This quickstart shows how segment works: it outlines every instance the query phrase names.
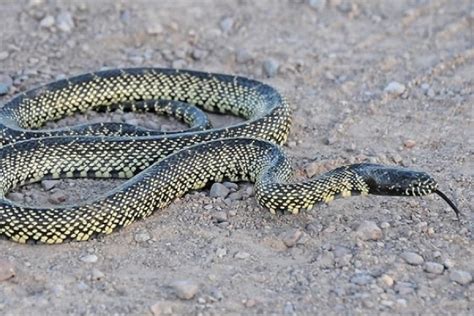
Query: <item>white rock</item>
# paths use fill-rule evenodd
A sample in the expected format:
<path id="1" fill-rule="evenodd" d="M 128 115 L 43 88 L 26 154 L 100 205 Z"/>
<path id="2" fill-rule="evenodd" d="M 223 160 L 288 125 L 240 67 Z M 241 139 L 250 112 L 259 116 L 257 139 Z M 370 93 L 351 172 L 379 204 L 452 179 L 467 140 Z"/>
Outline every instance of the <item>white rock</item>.
<path id="1" fill-rule="evenodd" d="M 234 256 L 234 258 L 239 259 L 246 259 L 250 257 L 250 254 L 246 252 L 242 252 L 241 251 L 237 252 Z"/>
<path id="2" fill-rule="evenodd" d="M 98 261 L 98 257 L 97 256 L 93 254 L 88 254 L 90 255 L 86 255 L 80 258 L 81 261 L 83 262 L 90 263 L 94 263 Z"/>
<path id="3" fill-rule="evenodd" d="M 406 88 L 405 85 L 395 81 L 392 81 L 385 87 L 384 92 L 394 95 L 400 95 L 404 92 Z"/>
<path id="4" fill-rule="evenodd" d="M 54 17 L 50 15 L 45 16 L 40 22 L 40 27 L 46 28 L 50 28 L 54 25 L 55 21 Z"/>

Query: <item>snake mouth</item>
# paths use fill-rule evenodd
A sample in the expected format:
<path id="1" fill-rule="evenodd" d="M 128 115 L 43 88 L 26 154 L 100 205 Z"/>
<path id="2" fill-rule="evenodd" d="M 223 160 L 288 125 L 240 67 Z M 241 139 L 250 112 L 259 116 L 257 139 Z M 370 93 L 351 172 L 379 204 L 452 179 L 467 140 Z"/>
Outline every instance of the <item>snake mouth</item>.
<path id="1" fill-rule="evenodd" d="M 453 201 L 452 201 L 441 191 L 437 189 L 432 192 L 440 196 L 444 201 L 448 203 L 448 204 L 453 210 L 455 212 L 458 219 L 459 221 L 461 213 L 457 206 L 455 205 Z"/>

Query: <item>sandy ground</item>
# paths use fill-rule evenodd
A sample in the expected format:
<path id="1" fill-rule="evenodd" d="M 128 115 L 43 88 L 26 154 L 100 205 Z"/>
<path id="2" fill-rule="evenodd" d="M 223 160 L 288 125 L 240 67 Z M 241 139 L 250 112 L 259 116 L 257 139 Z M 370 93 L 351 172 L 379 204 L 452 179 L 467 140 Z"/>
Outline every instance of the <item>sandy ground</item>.
<path id="1" fill-rule="evenodd" d="M 474 309 L 473 180 L 474 6 L 470 0 L 350 1 L 341 0 L 289 1 L 124 1 L 42 1 L 0 1 L 0 82 L 9 92 L 0 98 L 3 103 L 16 93 L 61 77 L 112 67 L 148 66 L 177 67 L 244 75 L 273 85 L 288 97 L 294 110 L 294 126 L 285 149 L 294 160 L 298 176 L 310 176 L 341 164 L 362 161 L 408 166 L 431 172 L 439 181 L 443 190 L 457 202 L 464 215 L 460 223 L 446 204 L 436 197 L 418 198 L 358 197 L 342 199 L 296 216 L 286 214 L 273 216 L 255 203 L 250 184 L 228 184 L 237 194 L 214 198 L 206 191 L 191 193 L 150 217 L 111 235 L 81 243 L 74 242 L 56 246 L 21 245 L 1 239 L 0 245 L 0 314 L 71 315 L 178 314 L 218 315 L 225 314 L 472 314 Z M 33 205 L 69 203 L 103 193 L 116 185 L 118 181 L 68 180 L 19 188 L 9 197 Z M 131 121 L 152 127 L 162 123 L 162 119 L 116 114 L 107 116 L 87 115 L 64 120 L 56 124 L 73 124 L 85 119 Z M 9 266 L 16 272 L 14 278 L 8 278 Z M 213 118 L 222 124 L 229 122 L 229 118 Z M 174 122 L 164 121 L 165 129 L 175 126 Z"/>

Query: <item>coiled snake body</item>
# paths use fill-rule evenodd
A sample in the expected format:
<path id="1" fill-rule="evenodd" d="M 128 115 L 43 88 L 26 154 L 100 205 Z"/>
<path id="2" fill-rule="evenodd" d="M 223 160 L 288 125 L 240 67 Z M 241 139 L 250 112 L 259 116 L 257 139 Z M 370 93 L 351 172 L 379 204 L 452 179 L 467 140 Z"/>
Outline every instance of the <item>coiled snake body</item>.
<path id="1" fill-rule="evenodd" d="M 344 166 L 304 182 L 291 182 L 291 167 L 278 145 L 284 143 L 289 132 L 291 117 L 288 103 L 275 89 L 260 82 L 236 76 L 170 69 L 142 68 L 103 71 L 62 80 L 20 94 L 0 108 L 0 235 L 18 242 L 60 243 L 66 240 L 86 240 L 97 234 L 107 234 L 168 205 L 172 200 L 193 189 L 202 188 L 210 182 L 228 179 L 235 181 L 248 180 L 256 183 L 256 197 L 259 203 L 273 212 L 286 210 L 296 213 L 302 209 L 311 209 L 316 202 L 331 201 L 336 195 L 369 194 L 419 196 L 436 192 L 454 206 L 437 188 L 437 183 L 427 174 L 399 168 L 368 164 Z M 27 207 L 6 199 L 6 194 L 14 187 L 48 178 L 128 178 L 126 182 L 95 201 L 87 201 L 78 205 L 67 205 L 54 208 Z M 192 126 L 191 130 L 165 134 L 125 124 L 104 123 L 49 130 L 38 130 L 45 122 L 90 109 L 110 111 L 117 109 L 141 111 L 153 111 L 179 117 Z M 223 128 L 206 129 L 208 121 L 190 104 L 211 112 L 229 113 L 245 118 L 246 122 Z"/>

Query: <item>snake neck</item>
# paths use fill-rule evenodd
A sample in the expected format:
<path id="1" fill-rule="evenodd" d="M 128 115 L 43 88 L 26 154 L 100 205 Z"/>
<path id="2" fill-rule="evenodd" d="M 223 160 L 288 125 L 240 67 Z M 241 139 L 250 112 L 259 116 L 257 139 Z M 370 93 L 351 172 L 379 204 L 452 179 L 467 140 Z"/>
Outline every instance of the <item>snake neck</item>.
<path id="1" fill-rule="evenodd" d="M 366 195 L 370 193 L 370 188 L 366 181 L 358 172 L 361 165 L 351 165 L 338 168 L 306 181 L 296 183 L 291 181 L 291 177 L 287 172 L 283 173 L 282 170 L 289 170 L 289 168 L 281 168 L 281 165 L 289 163 L 284 157 L 280 157 L 272 164 L 262 170 L 262 175 L 256 179 L 256 196 L 259 204 L 269 209 L 272 213 L 278 211 L 289 211 L 295 214 L 304 209 L 311 209 L 316 203 L 323 202 L 328 203 L 340 196 L 346 197 L 359 194 Z"/>

